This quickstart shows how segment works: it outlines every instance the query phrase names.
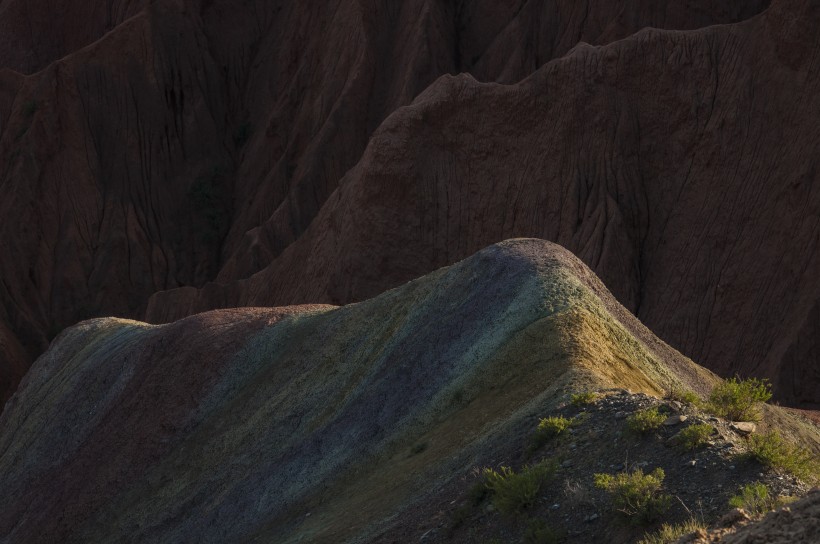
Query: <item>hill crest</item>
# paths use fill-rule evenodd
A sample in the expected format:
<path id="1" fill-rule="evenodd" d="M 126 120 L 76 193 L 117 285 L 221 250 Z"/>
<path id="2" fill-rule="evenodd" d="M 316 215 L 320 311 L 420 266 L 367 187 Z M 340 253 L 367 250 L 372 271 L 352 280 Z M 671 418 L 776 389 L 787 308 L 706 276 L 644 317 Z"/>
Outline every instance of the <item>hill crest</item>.
<path id="1" fill-rule="evenodd" d="M 635 338 L 605 307 L 616 303 L 590 271 L 568 251 L 542 240 L 522 239 L 495 244 L 458 263 L 363 302 L 342 307 L 252 308 L 214 311 L 159 326 L 117 319 L 87 321 L 62 333 L 35 365 L 0 418 L 0 484 L 20 500 L 0 514 L 0 532 L 13 539 L 148 538 L 156 542 L 208 537 L 215 526 L 225 538 L 256 535 L 285 539 L 317 531 L 316 539 L 367 534 L 429 490 L 430 482 L 447 481 L 480 452 L 573 388 L 624 387 L 657 394 L 674 385 L 701 389 L 714 381 L 713 375 L 677 354 L 675 361 L 658 357 L 669 352 Z M 432 444 L 422 458 L 405 458 L 405 451 L 420 441 Z M 343 512 L 352 507 L 364 513 L 356 530 Z M 293 516 L 311 510 L 311 518 Z M 622 309 L 621 317 L 636 319 Z"/>

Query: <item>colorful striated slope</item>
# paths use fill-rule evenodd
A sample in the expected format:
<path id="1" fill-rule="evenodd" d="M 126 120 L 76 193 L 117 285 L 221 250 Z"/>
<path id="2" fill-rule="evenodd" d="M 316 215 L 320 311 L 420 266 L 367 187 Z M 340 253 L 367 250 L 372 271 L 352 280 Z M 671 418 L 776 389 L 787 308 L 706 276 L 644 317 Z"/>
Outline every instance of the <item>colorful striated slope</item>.
<path id="1" fill-rule="evenodd" d="M 235 282 L 265 268 L 308 228 L 349 169 L 358 163 L 374 130 L 396 110 L 406 106 L 441 75 L 469 72 L 482 81 L 518 82 L 547 62 L 565 54 L 581 40 L 594 44 L 610 43 L 645 28 L 691 29 L 748 19 L 768 7 L 768 0 L 673 0 L 651 3 L 637 0 L 459 1 L 420 0 L 384 2 L 337 0 L 315 4 L 280 0 L 63 0 L 1 0 L 0 7 L 0 255 L 0 319 L 22 349 L 0 354 L 0 406 L 15 388 L 20 372 L 45 350 L 56 333 L 79 320 L 102 315 L 140 317 L 147 298 L 155 291 L 203 285 L 208 281 Z M 312 278 L 297 291 L 301 302 L 348 303 L 355 299 L 307 298 Z M 391 287 L 458 259 L 454 258 L 406 276 L 389 278 Z M 544 234 L 519 232 L 479 242 L 472 250 L 514 236 Z M 223 307 L 237 303 L 214 295 L 208 302 Z M 384 290 L 382 284 L 372 284 L 363 300 Z"/>
<path id="2" fill-rule="evenodd" d="M 567 250 L 542 240 L 520 239 L 494 245 L 465 260 L 362 303 L 341 307 L 321 306 L 213 311 L 161 326 L 110 318 L 87 321 L 63 332 L 33 366 L 0 418 L 0 489 L 13 500 L 0 510 L 0 542 L 180 541 L 288 541 L 334 542 L 368 538 L 427 494 L 434 493 L 524 419 L 554 404 L 567 389 L 617 387 L 655 393 L 676 384 L 704 391 L 714 377 L 658 340 L 610 296 L 596 276 Z M 430 445 L 418 455 L 407 455 L 418 442 Z"/>
<path id="3" fill-rule="evenodd" d="M 466 256 L 491 243 L 513 237 L 535 237 L 553 240 L 575 253 L 597 273 L 616 297 L 660 337 L 706 367 L 726 376 L 737 374 L 770 378 L 781 403 L 820 408 L 820 184 L 816 158 L 820 152 L 820 82 L 817 59 L 820 54 L 820 4 L 805 0 L 776 0 L 760 15 L 739 23 L 686 32 L 645 29 L 625 39 L 599 47 L 581 44 L 514 85 L 485 84 L 466 74 L 438 79 L 408 106 L 395 111 L 378 128 L 357 165 L 349 171 L 302 236 L 282 252 L 266 269 L 245 281 L 214 284 L 205 289 L 154 294 L 145 319 L 154 322 L 178 318 L 191 307 L 201 311 L 226 305 L 270 305 L 311 301 L 341 303 L 360 300 Z"/>

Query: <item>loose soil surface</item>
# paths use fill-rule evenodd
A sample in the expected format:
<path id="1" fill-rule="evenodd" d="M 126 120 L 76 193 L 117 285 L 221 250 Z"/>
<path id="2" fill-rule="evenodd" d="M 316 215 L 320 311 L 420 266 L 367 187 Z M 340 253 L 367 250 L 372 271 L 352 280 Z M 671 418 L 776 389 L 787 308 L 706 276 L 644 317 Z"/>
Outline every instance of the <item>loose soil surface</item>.
<path id="1" fill-rule="evenodd" d="M 718 542 L 728 544 L 778 544 L 813 543 L 820 542 L 820 489 L 815 489 L 806 497 L 794 503 L 770 513 L 756 523 L 744 515 L 735 516 L 739 521 L 730 527 L 717 528 L 707 532 L 703 531 L 680 539 L 679 544 L 705 544 Z"/>
<path id="2" fill-rule="evenodd" d="M 553 479 L 546 485 L 532 508 L 514 517 L 499 514 L 488 497 L 478 501 L 470 499 L 470 490 L 482 481 L 482 467 L 475 467 L 462 479 L 459 490 L 441 496 L 447 499 L 427 508 L 414 520 L 382 535 L 378 542 L 526 542 L 525 532 L 528 525 L 542 519 L 564 542 L 637 542 L 645 533 L 657 530 L 662 523 L 678 523 L 694 517 L 709 526 L 717 524 L 730 511 L 729 500 L 744 484 L 763 482 L 773 495 L 802 496 L 808 493 L 810 486 L 793 477 L 765 469 L 757 462 L 744 459 L 745 439 L 731 427 L 733 423 L 704 413 L 691 405 L 623 391 L 604 391 L 605 396 L 586 406 L 579 407 L 569 404 L 542 417 L 560 415 L 576 421 L 571 428 L 534 452 L 528 453 L 532 433 L 522 432 L 517 443 L 510 443 L 510 457 L 489 461 L 489 467 L 511 466 L 517 470 L 546 458 L 556 459 L 560 466 Z M 659 467 L 665 472 L 664 491 L 672 496 L 671 508 L 659 521 L 647 527 L 636 526 L 614 508 L 608 494 L 594 486 L 594 473 L 615 473 L 640 469 L 648 473 Z M 639 436 L 628 429 L 627 418 L 638 410 L 655 407 L 671 416 L 685 416 L 685 421 L 672 425 L 663 425 L 655 432 Z M 714 430 L 707 444 L 693 452 L 674 445 L 673 437 L 684 428 L 696 423 L 708 423 Z M 533 418 L 531 431 L 535 430 L 539 418 Z"/>

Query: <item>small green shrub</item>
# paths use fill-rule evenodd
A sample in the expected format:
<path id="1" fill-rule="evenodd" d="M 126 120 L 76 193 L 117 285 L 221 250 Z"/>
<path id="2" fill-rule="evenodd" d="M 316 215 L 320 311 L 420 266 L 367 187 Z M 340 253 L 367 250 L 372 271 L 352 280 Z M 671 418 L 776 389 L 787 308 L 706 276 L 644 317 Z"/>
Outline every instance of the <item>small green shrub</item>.
<path id="1" fill-rule="evenodd" d="M 646 534 L 637 544 L 671 544 L 677 541 L 681 537 L 695 532 L 699 530 L 706 530 L 705 524 L 694 518 L 692 518 L 682 523 L 673 525 L 663 524 L 659 530 L 655 532 Z"/>
<path id="2" fill-rule="evenodd" d="M 517 473 L 509 467 L 501 467 L 501 473 L 489 468 L 484 470 L 485 483 L 491 494 L 494 505 L 501 513 L 507 515 L 521 512 L 534 504 L 539 491 L 544 483 L 553 476 L 557 468 L 556 464 L 551 460 L 545 459 L 537 464 L 525 467 L 521 472 Z"/>
<path id="3" fill-rule="evenodd" d="M 693 391 L 677 387 L 672 387 L 666 397 L 667 399 L 676 401 L 695 406 L 700 406 L 702 402 L 699 396 L 695 393 Z"/>
<path id="4" fill-rule="evenodd" d="M 694 450 L 706 444 L 714 429 L 711 425 L 704 423 L 699 424 L 694 424 L 687 427 L 678 433 L 677 438 L 677 443 L 680 448 L 687 450 Z"/>
<path id="5" fill-rule="evenodd" d="M 668 494 L 661 493 L 665 474 L 661 468 L 656 468 L 651 474 L 645 474 L 639 469 L 630 473 L 607 474 L 603 473 L 598 473 L 594 475 L 595 486 L 606 491 L 611 495 L 615 509 L 629 518 L 632 523 L 639 524 L 650 524 L 669 509 L 671 498 Z"/>
<path id="6" fill-rule="evenodd" d="M 562 417 L 564 416 L 551 416 L 549 417 L 540 419 L 536 431 L 531 440 L 530 452 L 537 450 L 554 438 L 560 435 L 570 428 L 573 423 L 573 419 Z"/>
<path id="7" fill-rule="evenodd" d="M 523 540 L 525 544 L 556 544 L 559 540 L 558 534 L 550 528 L 544 520 L 534 518 L 528 521 L 526 529 L 523 536 Z"/>
<path id="8" fill-rule="evenodd" d="M 571 403 L 573 406 L 580 407 L 588 405 L 594 403 L 597 398 L 597 394 L 594 392 L 584 392 L 571 395 Z"/>
<path id="9" fill-rule="evenodd" d="M 756 482 L 740 487 L 739 494 L 731 497 L 729 501 L 730 506 L 736 508 L 741 508 L 755 516 L 759 516 L 786 504 L 791 501 L 787 498 L 783 497 L 770 496 L 768 487 L 764 484 L 760 482 Z"/>
<path id="10" fill-rule="evenodd" d="M 769 400 L 772 395 L 768 381 L 754 378 L 743 380 L 736 378 L 731 378 L 716 386 L 711 393 L 706 407 L 716 415 L 734 421 L 759 421 L 762 416 L 760 404 Z"/>
<path id="11" fill-rule="evenodd" d="M 783 471 L 793 475 L 809 483 L 816 483 L 820 481 L 820 461 L 807 449 L 787 441 L 776 430 L 767 433 L 751 435 L 748 440 L 748 452 L 744 455 L 757 461 L 766 467 Z"/>
<path id="12" fill-rule="evenodd" d="M 633 432 L 640 434 L 645 434 L 658 429 L 666 419 L 666 415 L 660 413 L 656 407 L 641 410 L 628 417 L 626 421 L 628 429 Z"/>

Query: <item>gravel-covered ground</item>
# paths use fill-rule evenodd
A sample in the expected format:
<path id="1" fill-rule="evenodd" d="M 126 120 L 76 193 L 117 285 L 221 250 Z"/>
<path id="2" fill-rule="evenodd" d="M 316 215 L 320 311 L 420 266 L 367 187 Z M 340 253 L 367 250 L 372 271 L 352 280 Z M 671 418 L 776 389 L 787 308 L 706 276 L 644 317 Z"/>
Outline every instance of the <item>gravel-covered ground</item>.
<path id="1" fill-rule="evenodd" d="M 555 477 L 542 489 L 535 505 L 517 516 L 505 516 L 495 510 L 491 500 L 485 499 L 476 505 L 470 498 L 470 489 L 482 480 L 480 467 L 474 467 L 461 483 L 458 491 L 442 495 L 442 501 L 429 506 L 410 523 L 418 522 L 415 530 L 392 531 L 383 535 L 381 542 L 407 541 L 412 531 L 415 540 L 425 542 L 526 542 L 525 532 L 528 526 L 544 522 L 565 542 L 636 542 L 646 533 L 658 529 L 661 523 L 678 523 L 694 517 L 710 526 L 715 525 L 730 511 L 729 500 L 745 484 L 760 482 L 766 484 L 773 495 L 802 496 L 809 492 L 809 486 L 793 477 L 765 469 L 757 462 L 744 459 L 745 439 L 732 423 L 705 413 L 688 404 L 620 390 L 604 392 L 594 403 L 580 407 L 568 404 L 542 417 L 559 415 L 574 419 L 575 425 L 534 452 L 529 451 L 530 435 L 522 431 L 517 443 L 510 443 L 509 458 L 501 461 L 494 455 L 495 467 L 509 465 L 516 469 L 552 457 L 560 465 Z M 636 526 L 615 510 L 608 494 L 594 486 L 594 474 L 640 469 L 647 473 L 658 467 L 665 471 L 664 491 L 672 496 L 671 506 L 663 518 L 647 527 Z M 627 418 L 638 410 L 655 407 L 668 415 L 668 422 L 654 432 L 640 436 L 628 429 Z M 708 423 L 714 430 L 706 445 L 693 451 L 685 450 L 675 444 L 674 436 L 684 428 L 696 423 Z M 531 429 L 535 430 L 539 418 L 533 418 Z"/>

